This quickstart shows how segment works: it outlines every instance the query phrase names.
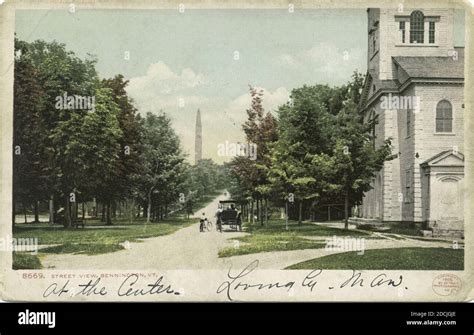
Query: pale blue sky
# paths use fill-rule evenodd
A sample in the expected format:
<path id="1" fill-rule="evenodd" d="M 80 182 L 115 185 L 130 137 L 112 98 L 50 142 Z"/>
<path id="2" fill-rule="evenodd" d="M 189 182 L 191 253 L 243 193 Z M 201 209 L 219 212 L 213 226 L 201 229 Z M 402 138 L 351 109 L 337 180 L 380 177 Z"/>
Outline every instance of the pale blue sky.
<path id="1" fill-rule="evenodd" d="M 285 102 L 291 89 L 307 84 L 322 84 L 339 85 L 347 82 L 353 70 L 366 71 L 367 15 L 365 10 L 297 10 L 293 13 L 283 10 L 187 10 L 183 13 L 173 10 L 78 10 L 72 14 L 65 10 L 43 11 L 16 11 L 16 33 L 19 38 L 28 41 L 39 39 L 61 42 L 81 57 L 94 53 L 98 59 L 97 68 L 101 77 L 110 77 L 119 73 L 131 80 L 129 91 L 141 112 L 163 110 L 171 116 L 184 148 L 192 161 L 195 115 L 197 108 L 201 108 L 203 129 L 203 156 L 218 161 L 229 160 L 225 157 L 217 157 L 217 144 L 242 140 L 241 124 L 246 118 L 245 109 L 249 106 L 248 84 L 265 88 L 264 104 L 270 111 Z M 123 59 L 127 50 L 130 54 L 130 60 Z M 237 50 L 240 59 L 233 59 Z M 458 14 L 456 22 L 464 16 Z"/>

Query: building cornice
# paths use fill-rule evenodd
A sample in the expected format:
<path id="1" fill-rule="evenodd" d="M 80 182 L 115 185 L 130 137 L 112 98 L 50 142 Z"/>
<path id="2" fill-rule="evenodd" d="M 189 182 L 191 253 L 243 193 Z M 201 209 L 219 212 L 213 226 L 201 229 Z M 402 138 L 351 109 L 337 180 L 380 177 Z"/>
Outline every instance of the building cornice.
<path id="1" fill-rule="evenodd" d="M 456 78 L 409 78 L 396 89 L 381 89 L 377 90 L 374 94 L 367 99 L 367 103 L 362 107 L 361 111 L 365 113 L 382 95 L 391 93 L 394 94 L 401 94 L 408 89 L 411 85 L 415 84 L 420 85 L 443 85 L 464 86 L 464 79 Z"/>

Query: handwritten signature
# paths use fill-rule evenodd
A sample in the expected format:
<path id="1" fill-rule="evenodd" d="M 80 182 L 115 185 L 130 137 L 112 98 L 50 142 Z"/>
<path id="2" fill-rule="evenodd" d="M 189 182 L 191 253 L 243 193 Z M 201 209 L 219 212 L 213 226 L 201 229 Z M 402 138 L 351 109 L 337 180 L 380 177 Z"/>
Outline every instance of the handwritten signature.
<path id="1" fill-rule="evenodd" d="M 167 295 L 180 295 L 180 293 L 172 288 L 171 284 L 163 284 L 164 279 L 162 275 L 152 283 L 140 285 L 139 280 L 139 276 L 136 274 L 129 274 L 120 285 L 116 293 L 120 297 L 142 296 L 153 295 L 158 295 L 162 294 Z M 101 282 L 101 278 L 97 278 L 95 281 L 91 280 L 86 283 L 76 285 L 78 289 L 72 288 L 69 280 L 62 285 L 57 282 L 55 282 L 48 286 L 43 293 L 43 297 L 68 295 L 73 296 L 104 296 L 108 294 L 108 289 Z"/>
<path id="2" fill-rule="evenodd" d="M 259 291 L 264 290 L 284 291 L 289 292 L 297 286 L 308 289 L 312 292 L 316 287 L 319 279 L 323 273 L 323 269 L 315 269 L 306 274 L 301 281 L 290 281 L 258 282 L 250 283 L 248 278 L 251 273 L 255 271 L 258 267 L 259 261 L 255 260 L 238 273 L 232 274 L 232 268 L 230 268 L 227 274 L 227 279 L 218 286 L 216 294 L 225 294 L 229 301 L 233 301 L 233 294 L 239 291 L 244 291 L 255 290 Z M 401 275 L 396 279 L 390 279 L 386 273 L 380 273 L 374 276 L 373 275 L 367 278 L 363 276 L 362 272 L 353 269 L 351 276 L 336 286 L 340 289 L 358 287 L 367 287 L 372 288 L 385 286 L 386 287 L 397 287 L 401 285 L 403 281 L 403 276 Z M 334 285 L 327 288 L 334 289 Z"/>
<path id="3" fill-rule="evenodd" d="M 320 289 L 325 287 L 320 283 L 324 276 L 323 269 L 315 269 L 310 271 L 299 280 L 279 280 L 264 282 L 251 279 L 259 264 L 259 260 L 255 260 L 243 269 L 234 271 L 230 267 L 227 273 L 227 278 L 218 286 L 216 294 L 224 294 L 229 301 L 233 301 L 235 295 L 240 292 L 263 291 L 274 291 L 287 292 L 290 296 L 294 289 L 298 287 L 313 293 L 318 288 Z M 154 282 L 142 283 L 138 274 L 129 274 L 113 293 L 120 297 L 133 297 L 159 295 L 181 295 L 181 292 L 175 290 L 171 284 L 166 283 L 164 277 L 160 276 Z M 372 273 L 368 274 L 357 270 L 352 270 L 352 274 L 341 282 L 326 288 L 331 290 L 336 289 L 366 288 L 389 287 L 396 288 L 402 286 L 404 276 L 400 275 L 396 278 L 392 278 L 384 272 L 379 273 L 375 275 Z M 64 295 L 75 296 L 105 296 L 109 294 L 109 289 L 102 283 L 101 278 L 96 278 L 80 284 L 73 286 L 68 279 L 65 283 L 54 282 L 49 285 L 43 293 L 43 297 L 49 297 L 53 296 L 60 297 Z"/>

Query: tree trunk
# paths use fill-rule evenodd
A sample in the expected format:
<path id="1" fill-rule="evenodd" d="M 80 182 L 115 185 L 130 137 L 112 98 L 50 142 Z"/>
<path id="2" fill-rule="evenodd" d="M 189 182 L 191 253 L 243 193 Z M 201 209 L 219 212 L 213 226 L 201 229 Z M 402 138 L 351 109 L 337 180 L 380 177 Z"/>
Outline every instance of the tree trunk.
<path id="1" fill-rule="evenodd" d="M 106 215 L 106 225 L 112 225 L 111 216 L 112 212 L 111 214 L 111 206 L 112 208 L 110 201 L 107 202 Z"/>
<path id="2" fill-rule="evenodd" d="M 285 205 L 285 218 L 286 230 L 288 230 L 288 200 L 286 200 Z"/>
<path id="3" fill-rule="evenodd" d="M 111 218 L 115 218 L 116 216 L 117 207 L 116 202 L 111 202 L 109 206 L 110 206 L 110 212 Z"/>
<path id="4" fill-rule="evenodd" d="M 301 199 L 299 202 L 299 211 L 298 224 L 301 224 L 302 222 L 302 207 L 303 203 Z"/>
<path id="5" fill-rule="evenodd" d="M 268 200 L 269 199 L 265 198 L 265 225 L 268 225 Z"/>
<path id="6" fill-rule="evenodd" d="M 24 220 L 25 225 L 27 222 L 27 211 L 25 203 L 23 203 Z"/>
<path id="7" fill-rule="evenodd" d="M 40 202 L 36 201 L 34 203 L 34 223 L 39 223 L 39 203 Z"/>
<path id="8" fill-rule="evenodd" d="M 257 198 L 256 202 L 257 204 L 256 213 L 257 219 L 257 223 L 260 219 L 260 202 L 259 198 Z"/>
<path id="9" fill-rule="evenodd" d="M 253 224 L 255 223 L 254 212 L 254 201 L 252 198 L 251 207 L 251 214 L 250 212 L 251 218 L 251 223 Z"/>
<path id="10" fill-rule="evenodd" d="M 348 222 L 349 212 L 349 192 L 346 192 L 345 197 L 345 202 L 344 206 L 345 214 L 345 230 L 348 230 L 349 228 Z"/>
<path id="11" fill-rule="evenodd" d="M 151 213 L 151 204 L 152 206 L 151 200 L 151 196 L 152 192 L 151 189 L 148 193 L 147 200 L 148 201 L 147 208 L 147 221 L 145 222 L 150 223 Z"/>
<path id="12" fill-rule="evenodd" d="M 102 202 L 102 213 L 101 222 L 105 222 L 106 210 L 105 202 Z"/>
<path id="13" fill-rule="evenodd" d="M 49 222 L 50 224 L 54 224 L 54 198 L 55 197 L 51 196 L 49 202 Z"/>
<path id="14" fill-rule="evenodd" d="M 131 203 L 128 204 L 130 210 L 129 214 L 130 218 L 130 223 L 132 223 L 134 222 L 136 206 L 135 208 L 135 199 L 133 199 L 132 198 Z"/>
<path id="15" fill-rule="evenodd" d="M 260 199 L 260 206 L 259 215 L 260 225 L 263 226 L 264 222 L 264 203 L 263 199 Z"/>
<path id="16" fill-rule="evenodd" d="M 78 218 L 78 207 L 79 207 L 77 202 L 74 202 L 73 206 L 74 210 L 74 219 L 77 220 Z"/>
<path id="17" fill-rule="evenodd" d="M 64 224 L 65 228 L 69 228 L 72 227 L 71 212 L 70 203 L 70 199 L 69 195 L 66 195 L 66 199 L 65 212 L 65 219 Z"/>
<path id="18" fill-rule="evenodd" d="M 94 217 L 97 218 L 98 216 L 98 203 L 95 197 L 94 200 Z"/>
<path id="19" fill-rule="evenodd" d="M 249 202 L 247 205 L 247 222 L 250 223 L 251 223 L 251 215 L 250 217 L 251 213 L 250 215 L 251 208 L 251 204 Z"/>
<path id="20" fill-rule="evenodd" d="M 86 203 L 82 202 L 82 219 L 84 222 L 85 218 L 85 204 Z"/>

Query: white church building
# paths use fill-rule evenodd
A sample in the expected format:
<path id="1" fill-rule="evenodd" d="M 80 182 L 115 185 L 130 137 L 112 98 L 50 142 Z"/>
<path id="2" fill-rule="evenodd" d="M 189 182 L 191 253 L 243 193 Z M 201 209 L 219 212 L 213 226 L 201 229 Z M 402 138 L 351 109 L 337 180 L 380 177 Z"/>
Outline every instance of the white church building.
<path id="1" fill-rule="evenodd" d="M 360 107 L 367 119 L 377 117 L 378 122 L 373 131 L 376 138 L 374 145 L 379 145 L 387 138 L 392 138 L 393 159 L 386 162 L 373 180 L 373 189 L 365 194 L 356 222 L 401 224 L 406 223 L 418 225 L 421 229 L 432 230 L 434 234 L 463 235 L 463 182 L 464 178 L 463 127 L 464 49 L 454 45 L 454 9 L 417 9 L 400 11 L 396 9 L 381 9 L 369 8 L 368 13 L 368 70 Z"/>

